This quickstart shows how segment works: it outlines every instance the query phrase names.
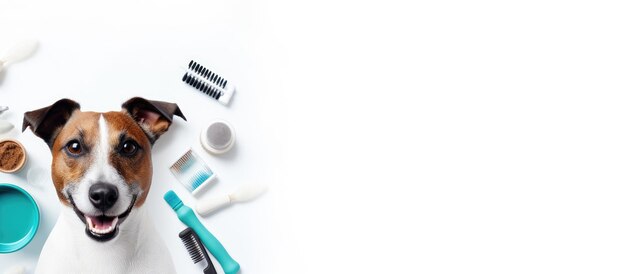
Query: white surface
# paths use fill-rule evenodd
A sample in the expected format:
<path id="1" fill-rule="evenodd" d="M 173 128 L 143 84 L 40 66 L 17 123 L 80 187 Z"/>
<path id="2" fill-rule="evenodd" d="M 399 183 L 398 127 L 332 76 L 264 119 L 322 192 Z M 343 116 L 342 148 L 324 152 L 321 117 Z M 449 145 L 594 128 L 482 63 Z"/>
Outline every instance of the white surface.
<path id="1" fill-rule="evenodd" d="M 218 211 L 206 220 L 244 266 L 244 273 L 499 273 L 626 273 L 626 218 L 622 218 L 626 204 L 626 141 L 626 71 L 625 4 L 621 1 L 284 1 L 177 1 L 169 5 L 159 1 L 110 1 L 103 3 L 48 1 L 38 5 L 21 0 L 10 0 L 0 8 L 0 25 L 5 33 L 41 38 L 41 50 L 32 60 L 12 66 L 0 86 L 0 104 L 24 94 L 18 105 L 44 105 L 61 96 L 80 98 L 85 108 L 115 109 L 122 98 L 136 94 L 177 100 L 190 117 L 224 118 L 232 122 L 239 134 L 233 157 L 222 160 L 205 159 L 221 176 L 214 193 L 231 190 L 227 186 L 276 174 L 276 184 L 259 200 Z M 202 96 L 180 90 L 179 80 L 165 81 L 172 76 L 180 53 L 195 57 L 238 85 L 231 109 L 214 107 Z M 197 141 L 199 121 L 177 122 L 172 131 L 155 147 L 155 169 L 168 179 L 169 153 Z M 35 255 L 34 247 L 10 259 L 0 254 L 0 266 Z M 46 155 L 44 145 L 25 134 L 30 149 Z M 167 222 L 163 232 L 172 234 L 178 224 Z M 161 207 L 156 191 L 150 195 L 150 203 Z M 44 156 L 35 163 L 49 163 Z M 176 265 L 189 263 L 180 257 Z M 256 166 L 273 166 L 273 171 Z M 173 240 L 171 247 L 182 248 Z"/>
<path id="2" fill-rule="evenodd" d="M 42 246 L 56 219 L 60 206 L 50 180 L 40 185 L 32 186 L 25 182 L 28 168 L 41 167 L 49 173 L 51 158 L 47 146 L 30 132 L 20 133 L 23 112 L 46 106 L 61 98 L 71 98 L 79 102 L 84 110 L 106 111 L 119 110 L 123 102 L 133 96 L 178 103 L 188 122 L 176 118 L 170 130 L 158 140 L 153 149 L 153 181 L 146 205 L 154 222 L 174 257 L 175 265 L 179 273 L 202 273 L 193 263 L 177 234 L 185 228 L 161 197 L 168 189 L 174 189 L 188 206 L 193 207 L 196 201 L 169 171 L 170 165 L 191 146 L 219 177 L 203 196 L 228 192 L 240 185 L 254 183 L 272 183 L 274 145 L 271 139 L 273 110 L 267 98 L 272 96 L 272 87 L 264 77 L 270 72 L 263 67 L 262 57 L 254 53 L 262 51 L 250 29 L 252 22 L 233 17 L 243 13 L 229 3 L 199 6 L 196 13 L 184 6 L 162 7 L 161 11 L 169 14 L 173 21 L 163 21 L 161 16 L 136 16 L 146 6 L 138 5 L 122 11 L 125 15 L 111 16 L 118 9 L 103 7 L 95 11 L 82 13 L 67 7 L 83 5 L 79 2 L 65 5 L 59 2 L 36 5 L 42 9 L 29 8 L 32 3 L 0 2 L 0 26 L 20 25 L 10 29 L 3 26 L 0 49 L 26 36 L 40 40 L 40 48 L 32 58 L 11 66 L 0 77 L 0 103 L 11 107 L 3 116 L 17 126 L 9 135 L 18 139 L 28 148 L 28 166 L 16 175 L 0 174 L 0 181 L 16 184 L 28 190 L 36 199 L 41 209 L 42 223 L 34 241 L 21 251 L 11 254 L 0 254 L 0 273 L 14 264 L 25 264 L 30 274 Z M 272 193 L 268 193 L 253 202 L 230 207 L 200 219 L 242 266 L 242 273 L 271 273 L 270 201 Z M 238 85 L 239 90 L 228 107 L 183 84 L 181 66 L 186 66 L 191 58 L 213 69 Z M 207 154 L 198 141 L 199 132 L 217 117 L 229 121 L 238 132 L 237 143 L 231 151 L 218 157 Z"/>

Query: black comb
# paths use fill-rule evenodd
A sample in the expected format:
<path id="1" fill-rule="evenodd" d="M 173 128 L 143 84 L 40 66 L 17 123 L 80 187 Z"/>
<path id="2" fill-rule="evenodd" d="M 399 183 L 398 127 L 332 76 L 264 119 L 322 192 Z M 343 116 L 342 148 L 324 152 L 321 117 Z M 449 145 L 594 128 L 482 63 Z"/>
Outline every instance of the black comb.
<path id="1" fill-rule="evenodd" d="M 224 88 L 226 87 L 227 81 L 222 77 L 221 77 L 212 71 L 197 63 L 193 60 L 192 59 L 188 65 L 188 69 L 189 69 L 195 72 L 200 76 L 201 76 L 207 80 L 211 81 L 219 87 Z"/>
<path id="2" fill-rule="evenodd" d="M 180 237 L 188 252 L 194 264 L 196 264 L 202 260 L 206 260 L 208 264 L 206 268 L 203 271 L 204 274 L 217 274 L 216 270 L 205 248 L 202 244 L 199 238 L 195 232 L 190 228 L 188 228 L 179 233 L 179 237 Z"/>
<path id="3" fill-rule="evenodd" d="M 192 60 L 191 60 L 188 65 L 185 73 L 182 79 L 182 81 L 213 98 L 224 105 L 228 104 L 236 88 L 224 78 L 212 71 Z"/>

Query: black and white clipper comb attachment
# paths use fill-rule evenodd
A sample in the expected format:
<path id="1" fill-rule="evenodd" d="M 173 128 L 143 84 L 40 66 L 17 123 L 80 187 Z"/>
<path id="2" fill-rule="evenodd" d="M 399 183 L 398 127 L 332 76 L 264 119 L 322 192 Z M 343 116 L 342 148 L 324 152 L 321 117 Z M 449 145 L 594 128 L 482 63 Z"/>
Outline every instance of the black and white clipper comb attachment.
<path id="1" fill-rule="evenodd" d="M 203 271 L 204 274 L 216 274 L 216 271 L 206 250 L 196 233 L 190 228 L 185 228 L 179 235 L 191 258 L 194 264 L 196 264 L 201 261 L 206 260 L 208 264 L 206 268 Z"/>
<path id="2" fill-rule="evenodd" d="M 235 89 L 234 85 L 212 71 L 192 60 L 191 60 L 182 79 L 182 81 L 213 98 L 222 104 L 227 105 L 231 99 Z"/>

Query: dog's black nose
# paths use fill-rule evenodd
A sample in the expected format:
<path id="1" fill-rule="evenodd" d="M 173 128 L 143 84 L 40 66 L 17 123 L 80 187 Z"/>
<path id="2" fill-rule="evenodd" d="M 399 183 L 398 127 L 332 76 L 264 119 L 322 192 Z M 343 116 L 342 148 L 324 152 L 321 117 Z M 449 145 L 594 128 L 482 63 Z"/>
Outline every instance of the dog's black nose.
<path id="1" fill-rule="evenodd" d="M 110 209 L 114 205 L 118 198 L 118 190 L 116 186 L 110 184 L 104 183 L 96 183 L 90 187 L 89 192 L 89 197 L 92 204 L 97 208 L 103 211 Z"/>

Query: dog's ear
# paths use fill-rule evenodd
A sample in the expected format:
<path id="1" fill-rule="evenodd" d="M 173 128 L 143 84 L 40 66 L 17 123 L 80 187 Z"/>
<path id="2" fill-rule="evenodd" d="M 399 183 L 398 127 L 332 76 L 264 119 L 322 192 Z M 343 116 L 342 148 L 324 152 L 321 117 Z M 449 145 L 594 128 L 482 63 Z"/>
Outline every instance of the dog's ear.
<path id="1" fill-rule="evenodd" d="M 51 149 L 54 141 L 60 130 L 65 124 L 75 110 L 80 109 L 80 105 L 75 101 L 68 99 L 62 99 L 49 106 L 24 113 L 22 131 L 26 130 L 27 127 L 30 127 L 33 133 L 45 141 Z"/>
<path id="2" fill-rule="evenodd" d="M 149 138 L 152 144 L 164 133 L 168 130 L 173 120 L 174 114 L 185 120 L 186 119 L 177 104 L 159 101 L 148 100 L 140 97 L 134 97 L 123 103 L 122 108 L 138 123 Z"/>

